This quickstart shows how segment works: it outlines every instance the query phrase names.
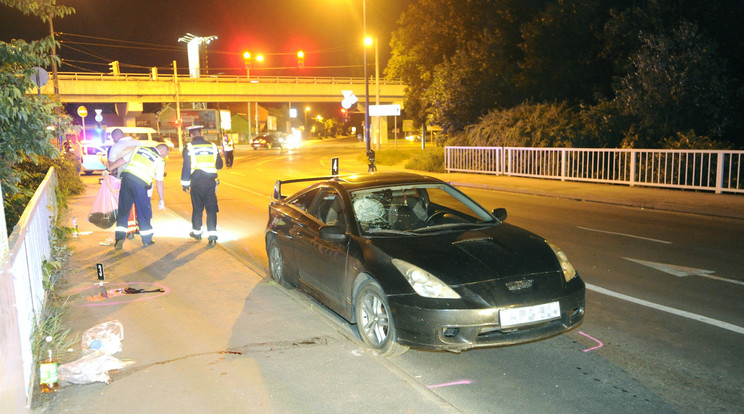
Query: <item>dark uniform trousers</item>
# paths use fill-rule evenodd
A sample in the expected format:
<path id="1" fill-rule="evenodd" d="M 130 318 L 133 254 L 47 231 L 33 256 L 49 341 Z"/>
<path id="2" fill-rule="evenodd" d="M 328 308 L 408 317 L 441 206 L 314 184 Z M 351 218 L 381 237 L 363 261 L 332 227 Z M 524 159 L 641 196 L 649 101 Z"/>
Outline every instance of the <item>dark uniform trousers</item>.
<path id="1" fill-rule="evenodd" d="M 151 224 L 152 213 L 151 200 L 147 193 L 150 187 L 143 180 L 128 172 L 124 172 L 121 177 L 121 186 L 119 196 L 118 213 L 116 230 L 115 235 L 116 240 L 125 239 L 127 232 L 119 229 L 127 229 L 128 225 L 129 214 L 133 204 L 136 208 L 138 216 L 140 232 L 143 244 L 147 245 L 152 241 L 153 231 Z"/>
<path id="2" fill-rule="evenodd" d="M 210 240 L 217 240 L 217 234 L 216 226 L 217 220 L 218 204 L 216 194 L 216 174 L 212 174 L 206 173 L 200 170 L 195 170 L 191 176 L 190 191 L 192 203 L 192 229 L 202 229 L 202 218 L 203 212 L 206 208 L 207 224 L 207 235 Z"/>

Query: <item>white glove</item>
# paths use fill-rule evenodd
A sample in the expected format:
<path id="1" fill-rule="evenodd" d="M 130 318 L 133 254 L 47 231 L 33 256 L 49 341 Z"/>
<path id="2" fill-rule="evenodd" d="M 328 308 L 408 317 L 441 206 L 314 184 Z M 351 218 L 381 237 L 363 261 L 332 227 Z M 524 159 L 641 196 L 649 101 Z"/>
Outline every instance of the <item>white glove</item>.
<path id="1" fill-rule="evenodd" d="M 159 202 L 158 207 L 158 209 L 164 211 L 166 210 L 164 200 L 161 199 Z"/>

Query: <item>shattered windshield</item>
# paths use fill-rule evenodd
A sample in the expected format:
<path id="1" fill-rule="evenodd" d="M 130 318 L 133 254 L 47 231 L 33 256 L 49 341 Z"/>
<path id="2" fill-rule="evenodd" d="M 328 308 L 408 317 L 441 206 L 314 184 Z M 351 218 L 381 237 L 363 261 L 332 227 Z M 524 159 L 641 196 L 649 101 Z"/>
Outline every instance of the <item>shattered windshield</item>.
<path id="1" fill-rule="evenodd" d="M 452 187 L 445 184 L 426 184 L 424 185 L 407 185 L 358 190 L 351 193 L 353 212 L 362 234 L 412 232 L 420 229 L 446 225 L 450 227 L 457 224 L 467 224 L 495 222 L 494 218 L 480 206 Z"/>

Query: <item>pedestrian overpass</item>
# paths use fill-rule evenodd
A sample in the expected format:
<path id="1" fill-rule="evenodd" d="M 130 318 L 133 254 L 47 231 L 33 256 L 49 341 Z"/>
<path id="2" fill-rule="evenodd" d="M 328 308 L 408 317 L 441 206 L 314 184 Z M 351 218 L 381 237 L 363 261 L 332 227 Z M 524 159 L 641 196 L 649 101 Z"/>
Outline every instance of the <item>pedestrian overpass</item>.
<path id="1" fill-rule="evenodd" d="M 257 76 L 253 77 L 220 75 L 191 78 L 186 76 L 133 74 L 124 74 L 116 75 L 100 73 L 58 73 L 59 98 L 62 103 L 83 103 L 90 102 L 123 104 L 116 107 L 120 115 L 125 116 L 130 112 L 141 112 L 143 103 L 162 102 L 258 102 L 262 103 L 277 102 L 285 103 L 300 102 L 341 102 L 344 90 L 350 90 L 359 98 L 360 103 L 365 101 L 365 78 L 338 77 L 303 77 Z M 369 104 L 374 104 L 379 96 L 379 104 L 402 104 L 406 86 L 400 82 L 393 82 L 380 79 L 378 85 L 372 77 L 369 82 Z M 52 95 L 54 91 L 53 80 L 41 88 L 41 93 Z M 123 114 L 120 109 L 126 108 Z"/>

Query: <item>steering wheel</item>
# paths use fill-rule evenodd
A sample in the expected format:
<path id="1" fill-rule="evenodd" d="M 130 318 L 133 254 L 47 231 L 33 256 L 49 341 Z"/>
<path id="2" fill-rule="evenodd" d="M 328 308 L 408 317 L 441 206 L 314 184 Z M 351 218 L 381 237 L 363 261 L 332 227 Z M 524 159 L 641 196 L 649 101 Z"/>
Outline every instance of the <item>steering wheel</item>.
<path id="1" fill-rule="evenodd" d="M 446 212 L 444 211 L 436 211 L 430 216 L 426 220 L 424 225 L 425 227 L 429 227 L 434 221 L 439 219 L 445 216 Z"/>

